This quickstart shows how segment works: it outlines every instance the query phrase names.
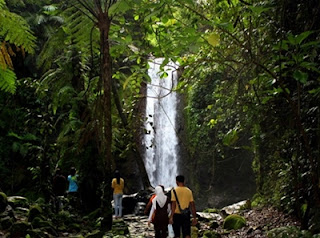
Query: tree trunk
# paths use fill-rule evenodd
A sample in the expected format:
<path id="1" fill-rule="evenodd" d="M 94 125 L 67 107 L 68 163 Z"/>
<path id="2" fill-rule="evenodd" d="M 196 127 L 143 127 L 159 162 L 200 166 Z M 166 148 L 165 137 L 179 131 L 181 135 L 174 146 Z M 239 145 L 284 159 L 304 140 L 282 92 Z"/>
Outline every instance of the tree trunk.
<path id="1" fill-rule="evenodd" d="M 101 150 L 100 153 L 104 161 L 105 170 L 104 179 L 105 188 L 103 192 L 104 195 L 102 199 L 102 213 L 101 230 L 104 231 L 111 230 L 112 226 L 111 187 L 109 186 L 111 181 L 111 166 L 112 156 L 111 152 L 112 138 L 111 105 L 112 70 L 111 59 L 109 49 L 109 43 L 108 38 L 111 21 L 108 16 L 108 12 L 100 12 L 98 19 L 98 27 L 100 31 L 100 49 L 101 51 L 100 80 L 102 88 L 102 97 L 100 98 L 101 102 L 101 109 L 104 111 L 99 114 L 101 118 L 99 118 L 101 126 L 100 129 L 101 129 L 100 146 Z"/>

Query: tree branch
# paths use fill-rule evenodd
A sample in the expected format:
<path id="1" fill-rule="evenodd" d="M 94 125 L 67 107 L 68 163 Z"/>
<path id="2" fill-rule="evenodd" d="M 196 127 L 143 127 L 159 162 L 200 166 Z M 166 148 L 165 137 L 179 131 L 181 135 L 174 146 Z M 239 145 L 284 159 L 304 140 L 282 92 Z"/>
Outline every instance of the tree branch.
<path id="1" fill-rule="evenodd" d="M 95 22 L 95 20 L 89 15 L 80 8 L 74 4 L 71 3 L 71 7 L 72 6 L 79 11 L 84 15 L 88 17 L 92 22 Z M 76 0 L 79 1 L 81 0 Z"/>
<path id="2" fill-rule="evenodd" d="M 98 16 L 97 15 L 92 6 L 91 8 L 86 1 L 82 0 L 77 0 L 80 5 L 82 6 L 89 12 L 97 19 Z M 87 16 L 94 22 L 93 18 L 92 18 L 81 10 L 81 9 L 78 8 L 79 10 Z"/>

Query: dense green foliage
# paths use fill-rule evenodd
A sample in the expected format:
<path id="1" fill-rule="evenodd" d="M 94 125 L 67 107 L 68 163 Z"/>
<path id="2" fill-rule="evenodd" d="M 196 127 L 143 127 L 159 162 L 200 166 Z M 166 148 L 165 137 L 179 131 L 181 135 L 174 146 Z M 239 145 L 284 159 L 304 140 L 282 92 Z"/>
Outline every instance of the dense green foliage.
<path id="1" fill-rule="evenodd" d="M 250 167 L 251 160 L 257 187 L 256 202 L 276 205 L 299 216 L 307 228 L 309 220 L 316 221 L 320 206 L 319 183 L 319 97 L 320 93 L 319 80 L 319 1 L 257 0 L 166 0 L 70 1 L 64 4 L 57 1 L 11 1 L 7 4 L 0 0 L 0 167 L 1 189 L 8 194 L 22 193 L 32 198 L 39 194 L 50 200 L 50 179 L 56 167 L 61 167 L 66 174 L 71 166 L 77 166 L 87 193 L 94 195 L 86 201 L 86 209 L 92 210 L 99 206 L 103 191 L 110 192 L 107 183 L 113 169 L 123 166 L 134 158 L 139 163 L 137 144 L 138 136 L 143 119 L 140 106 L 143 101 L 145 83 L 149 81 L 147 60 L 150 55 L 165 58 L 163 66 L 170 60 L 178 62 L 181 68 L 180 82 L 176 90 L 186 97 L 185 115 L 187 131 L 186 148 L 190 157 L 189 169 L 196 170 L 191 180 L 196 192 L 203 190 L 198 181 L 205 181 L 207 176 L 214 178 L 214 182 L 223 180 L 230 162 L 240 167 Z M 312 227 L 316 232 L 320 227 Z"/>
<path id="2" fill-rule="evenodd" d="M 226 151 L 225 146 L 250 150 L 254 158 L 253 168 L 256 174 L 257 188 L 257 199 L 286 209 L 297 214 L 305 220 L 319 215 L 313 208 L 319 207 L 319 169 L 318 165 L 319 149 L 319 56 L 319 28 L 313 23 L 320 18 L 313 10 L 317 3 L 308 2 L 266 1 L 254 3 L 239 1 L 208 1 L 215 7 L 198 10 L 196 15 L 207 23 L 207 27 L 213 32 L 208 41 L 209 45 L 188 59 L 192 65 L 191 71 L 186 68 L 185 75 L 192 82 L 189 107 L 192 144 L 196 145 L 196 151 L 209 147 L 216 156 L 215 161 L 230 159 L 230 149 Z M 211 76 L 216 70 L 221 76 Z M 209 138 L 212 132 L 214 140 Z M 229 11 L 224 10 L 227 6 Z"/>

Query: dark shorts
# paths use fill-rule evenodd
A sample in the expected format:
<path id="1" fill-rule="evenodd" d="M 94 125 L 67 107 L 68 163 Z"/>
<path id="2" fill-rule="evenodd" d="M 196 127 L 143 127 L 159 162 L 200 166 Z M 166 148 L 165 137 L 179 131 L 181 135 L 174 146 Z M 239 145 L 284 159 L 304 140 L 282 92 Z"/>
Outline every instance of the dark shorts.
<path id="1" fill-rule="evenodd" d="M 191 228 L 190 217 L 188 217 L 184 215 L 178 214 L 174 214 L 173 219 L 173 228 L 175 236 L 176 237 L 180 237 L 180 231 L 182 230 L 183 237 L 190 236 L 191 232 Z"/>

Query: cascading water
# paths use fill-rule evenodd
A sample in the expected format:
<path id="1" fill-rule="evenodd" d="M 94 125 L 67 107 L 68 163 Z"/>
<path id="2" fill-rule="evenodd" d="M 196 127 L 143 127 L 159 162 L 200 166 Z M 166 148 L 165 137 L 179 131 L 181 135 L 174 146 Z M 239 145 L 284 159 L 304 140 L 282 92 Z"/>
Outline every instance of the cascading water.
<path id="1" fill-rule="evenodd" d="M 178 150 L 178 140 L 176 132 L 176 123 L 177 95 L 172 89 L 176 86 L 177 80 L 177 65 L 171 62 L 164 68 L 168 75 L 166 78 L 160 78 L 159 72 L 161 63 L 164 61 L 161 57 L 148 63 L 150 67 L 148 71 L 151 81 L 147 86 L 146 111 L 147 120 L 145 124 L 146 132 L 144 136 L 144 142 L 145 148 L 144 159 L 147 172 L 152 186 L 156 186 L 160 184 L 169 187 L 175 186 L 175 178 L 177 174 Z"/>

